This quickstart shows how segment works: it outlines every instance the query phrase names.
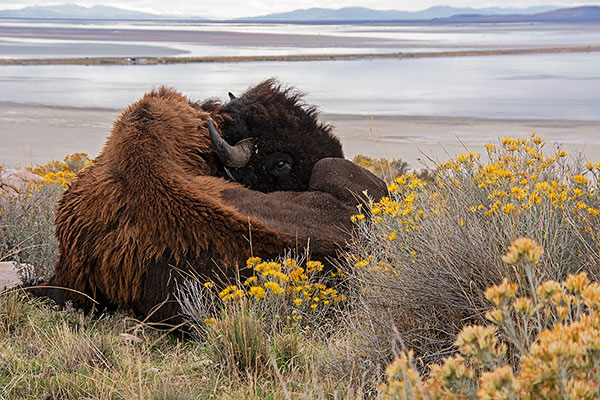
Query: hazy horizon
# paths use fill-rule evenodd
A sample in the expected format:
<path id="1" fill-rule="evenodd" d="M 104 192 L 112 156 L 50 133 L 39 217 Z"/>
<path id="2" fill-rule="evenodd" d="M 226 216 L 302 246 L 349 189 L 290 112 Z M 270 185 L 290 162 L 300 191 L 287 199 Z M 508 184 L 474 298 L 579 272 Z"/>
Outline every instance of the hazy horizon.
<path id="1" fill-rule="evenodd" d="M 0 10 L 12 10 L 35 6 L 48 6 L 68 4 L 74 4 L 85 7 L 102 6 L 116 7 L 127 10 L 164 15 L 201 17 L 219 19 L 228 19 L 260 16 L 269 14 L 314 8 L 323 8 L 336 9 L 348 7 L 366 7 L 374 10 L 421 11 L 436 6 L 448 6 L 460 8 L 475 8 L 479 9 L 492 7 L 505 8 L 524 8 L 541 6 L 571 7 L 600 5 L 600 1 L 584 1 L 562 0 L 547 1 L 529 0 L 490 0 L 486 1 L 464 0 L 441 1 L 437 0 L 407 0 L 399 2 L 392 0 L 373 0 L 333 1 L 324 6 L 319 0 L 307 0 L 300 3 L 294 0 L 282 0 L 276 3 L 269 2 L 265 0 L 250 0 L 240 5 L 236 0 L 224 0 L 209 5 L 201 4 L 191 1 L 181 1 L 176 4 L 167 3 L 157 0 L 135 0 L 126 2 L 113 0 L 78 0 L 73 2 L 49 0 L 10 0 L 4 4 L 0 5 Z"/>

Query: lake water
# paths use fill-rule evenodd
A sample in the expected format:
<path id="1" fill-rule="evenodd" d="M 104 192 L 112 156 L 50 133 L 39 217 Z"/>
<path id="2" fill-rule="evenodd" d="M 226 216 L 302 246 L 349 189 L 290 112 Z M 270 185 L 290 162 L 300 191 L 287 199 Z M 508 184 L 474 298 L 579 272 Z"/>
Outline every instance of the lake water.
<path id="1" fill-rule="evenodd" d="M 0 101 L 83 107 L 121 108 L 141 97 L 146 92 L 163 84 L 174 88 L 194 99 L 213 97 L 226 99 L 228 90 L 239 94 L 250 86 L 270 77 L 276 77 L 286 84 L 295 86 L 307 93 L 306 101 L 319 105 L 322 111 L 330 113 L 386 115 L 433 115 L 493 118 L 551 118 L 589 120 L 600 120 L 600 53 L 578 53 L 573 54 L 523 55 L 471 57 L 303 62 L 259 62 L 253 63 L 99 66 L 60 65 L 54 66 L 0 66 Z"/>
<path id="2" fill-rule="evenodd" d="M 484 49 L 493 49 L 600 45 L 600 25 L 562 25 L 525 23 L 513 24 L 421 25 L 409 24 L 307 25 L 275 24 L 258 24 L 138 22 L 37 22 L 0 20 L 0 58 L 110 57 L 193 56 L 241 56 L 262 55 L 403 52 Z M 227 34 L 261 35 L 271 37 L 270 41 L 232 41 L 227 39 Z M 151 33 L 133 40 L 127 39 L 142 30 Z M 69 30 L 70 34 L 82 34 L 80 38 L 61 37 L 65 30 Z M 116 31 L 130 33 L 110 40 L 110 33 Z M 213 33 L 221 33 L 219 42 L 210 41 Z M 89 41 L 91 31 L 98 32 Z M 109 36 L 107 40 L 102 40 L 102 33 Z M 177 32 L 185 34 L 171 38 Z"/>
<path id="3" fill-rule="evenodd" d="M 458 116 L 492 118 L 553 118 L 587 120 L 600 120 L 600 53 L 566 53 L 498 56 L 303 62 L 264 62 L 242 63 L 104 66 L 60 65 L 34 66 L 0 66 L 0 101 L 83 107 L 121 108 L 141 97 L 146 92 L 161 85 L 170 86 L 194 99 L 213 97 L 225 99 L 228 91 L 239 93 L 267 78 L 274 77 L 307 93 L 306 101 L 319 105 L 323 112 L 345 114 Z M 337 25 L 231 24 L 76 22 L 29 22 L 0 20 L 0 58 L 23 57 L 50 57 L 186 55 L 211 56 L 412 51 L 433 51 L 463 49 L 546 47 L 600 45 L 600 25 L 493 24 L 479 25 Z M 125 32 L 127 37 L 138 37 L 131 43 L 113 32 Z M 75 36 L 59 39 L 66 32 Z M 49 37 L 38 36 L 45 29 Z"/>

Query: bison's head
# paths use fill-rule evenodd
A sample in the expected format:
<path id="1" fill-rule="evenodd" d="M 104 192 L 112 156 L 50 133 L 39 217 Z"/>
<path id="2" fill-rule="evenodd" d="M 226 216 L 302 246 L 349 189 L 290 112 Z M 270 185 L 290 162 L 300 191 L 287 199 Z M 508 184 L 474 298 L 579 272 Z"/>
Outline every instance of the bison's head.
<path id="1" fill-rule="evenodd" d="M 267 80 L 249 90 L 238 98 L 232 95 L 230 101 L 221 107 L 216 107 L 212 111 L 218 123 L 217 128 L 210 120 L 208 124 L 214 149 L 220 161 L 218 170 L 220 175 L 241 183 L 252 189 L 267 192 L 282 190 L 291 190 L 300 191 L 307 190 L 313 166 L 319 160 L 326 157 L 343 157 L 342 147 L 338 139 L 332 134 L 330 126 L 318 122 L 316 108 L 302 103 L 300 94 L 292 89 L 283 89 L 275 80 Z M 210 104 L 206 103 L 206 108 L 211 108 Z"/>

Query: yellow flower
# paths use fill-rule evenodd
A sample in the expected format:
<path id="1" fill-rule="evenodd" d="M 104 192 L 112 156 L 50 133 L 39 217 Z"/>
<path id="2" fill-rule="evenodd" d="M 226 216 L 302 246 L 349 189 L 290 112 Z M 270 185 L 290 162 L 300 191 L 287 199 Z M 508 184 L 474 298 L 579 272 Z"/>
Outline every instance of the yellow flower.
<path id="1" fill-rule="evenodd" d="M 203 283 L 203 285 L 207 288 L 211 288 L 215 287 L 215 286 L 214 282 L 210 281 Z"/>
<path id="2" fill-rule="evenodd" d="M 516 312 L 530 316 L 534 316 L 533 315 L 535 311 L 535 308 L 532 302 L 529 298 L 524 297 L 520 297 L 515 299 L 513 306 Z"/>
<path id="3" fill-rule="evenodd" d="M 233 285 L 226 288 L 222 291 L 221 291 L 219 295 L 222 300 L 225 301 L 234 300 L 238 300 L 245 296 L 245 292 L 242 290 L 237 288 L 237 286 Z"/>
<path id="4" fill-rule="evenodd" d="M 537 137 L 533 136 L 531 140 L 536 144 L 540 144 L 544 142 L 540 137 Z"/>
<path id="5" fill-rule="evenodd" d="M 600 284 L 595 282 L 590 284 L 583 290 L 582 295 L 583 300 L 585 305 L 591 308 L 596 309 L 600 309 Z"/>
<path id="6" fill-rule="evenodd" d="M 256 282 L 258 278 L 256 276 L 252 276 L 245 280 L 244 285 L 250 285 Z"/>
<path id="7" fill-rule="evenodd" d="M 392 232 L 388 237 L 388 239 L 393 241 L 394 240 L 395 240 L 397 236 L 396 232 Z"/>
<path id="8" fill-rule="evenodd" d="M 588 183 L 588 179 L 581 175 L 574 175 L 572 178 L 574 181 L 580 184 L 586 184 Z"/>
<path id="9" fill-rule="evenodd" d="M 321 262 L 317 261 L 308 261 L 306 265 L 308 273 L 319 272 L 323 270 L 324 268 L 323 264 Z"/>
<path id="10" fill-rule="evenodd" d="M 519 389 L 518 381 L 514 378 L 512 368 L 509 366 L 504 366 L 492 371 L 483 373 L 480 379 L 480 388 L 477 393 L 479 399 L 484 400 L 509 399 L 514 399 L 518 398 L 517 393 Z"/>
<path id="11" fill-rule="evenodd" d="M 590 282 L 586 272 L 581 273 L 576 275 L 569 274 L 564 283 L 565 288 L 570 291 L 576 294 L 581 294 L 585 288 Z"/>
<path id="12" fill-rule="evenodd" d="M 262 287 L 258 286 L 251 286 L 248 292 L 249 294 L 257 299 L 261 299 L 266 297 L 266 292 Z"/>
<path id="13" fill-rule="evenodd" d="M 302 298 L 295 298 L 293 302 L 294 302 L 294 304 L 298 307 L 302 304 L 303 300 Z"/>
<path id="14" fill-rule="evenodd" d="M 502 211 L 503 211 L 508 214 L 515 210 L 516 208 L 514 204 L 510 203 L 508 203 L 502 207 Z"/>
<path id="15" fill-rule="evenodd" d="M 536 290 L 537 296 L 544 302 L 548 302 L 552 301 L 555 296 L 561 296 L 563 290 L 560 284 L 554 281 L 544 281 Z"/>
<path id="16" fill-rule="evenodd" d="M 231 285 L 222 290 L 219 294 L 220 298 L 223 298 L 229 295 L 230 295 L 231 292 L 233 292 L 238 289 L 236 285 Z"/>
<path id="17" fill-rule="evenodd" d="M 494 309 L 489 311 L 485 314 L 486 319 L 487 319 L 497 325 L 499 325 L 505 320 L 505 316 L 501 309 Z"/>
<path id="18" fill-rule="evenodd" d="M 573 379 L 569 381 L 569 399 L 598 399 L 598 388 L 596 382 L 592 382 L 585 380 L 575 380 Z"/>
<path id="19" fill-rule="evenodd" d="M 280 287 L 278 283 L 274 282 L 266 282 L 264 285 L 265 288 L 269 289 L 276 295 L 282 294 L 283 293 L 283 289 Z"/>
<path id="20" fill-rule="evenodd" d="M 496 331 L 495 327 L 474 325 L 475 326 L 467 326 L 463 328 L 457 337 L 455 344 L 458 348 L 461 354 L 475 357 L 480 356 L 483 354 L 488 354 L 496 356 L 500 356 L 504 354 L 504 349 L 498 346 L 498 342 L 495 336 Z"/>
<path id="21" fill-rule="evenodd" d="M 508 278 L 504 278 L 501 284 L 492 286 L 488 288 L 485 292 L 485 297 L 491 302 L 498 306 L 505 304 L 511 300 L 515 295 L 518 289 L 518 285 L 516 284 L 509 283 Z"/>
<path id="22" fill-rule="evenodd" d="M 443 365 L 432 365 L 430 375 L 435 381 L 441 381 L 442 385 L 446 387 L 452 387 L 455 383 L 457 381 L 474 378 L 474 370 L 468 367 L 463 357 L 459 355 L 453 356 L 445 359 Z"/>
<path id="23" fill-rule="evenodd" d="M 523 255 L 527 261 L 533 263 L 537 263 L 542 253 L 542 249 L 538 246 L 536 242 L 531 239 L 527 238 L 519 238 L 512 242 L 506 254 L 502 256 L 502 260 L 506 263 L 516 263 Z"/>
<path id="24" fill-rule="evenodd" d="M 289 273 L 289 278 L 295 283 L 308 278 L 304 273 L 304 268 L 297 266 Z"/>
<path id="25" fill-rule="evenodd" d="M 249 268 L 254 266 L 260 263 L 261 262 L 261 258 L 257 257 L 252 257 L 247 259 L 247 265 Z"/>

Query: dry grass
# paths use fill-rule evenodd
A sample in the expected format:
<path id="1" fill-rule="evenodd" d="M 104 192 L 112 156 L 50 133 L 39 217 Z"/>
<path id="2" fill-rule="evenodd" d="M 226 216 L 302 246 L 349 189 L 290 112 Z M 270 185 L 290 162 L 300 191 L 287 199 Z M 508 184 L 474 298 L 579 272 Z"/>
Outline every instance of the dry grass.
<path id="1" fill-rule="evenodd" d="M 21 280 L 27 284 L 35 284 L 52 276 L 58 255 L 58 245 L 54 233 L 54 223 L 56 203 L 65 189 L 78 172 L 91 162 L 88 156 L 83 153 L 76 153 L 65 157 L 63 161 L 54 161 L 28 170 L 43 177 L 39 184 L 29 186 L 26 191 L 15 197 L 0 194 L 0 214 L 2 218 L 0 224 L 0 261 L 13 261 L 17 263 Z"/>
<path id="2" fill-rule="evenodd" d="M 50 278 L 54 270 L 54 265 L 58 257 L 58 245 L 54 235 L 54 210 L 56 202 L 61 196 L 63 188 L 53 185 L 45 185 L 36 189 L 32 188 L 16 197 L 0 196 L 0 214 L 2 218 L 0 222 L 0 261 L 15 261 L 21 265 L 19 271 L 21 279 L 26 283 L 35 284 L 40 279 Z"/>
<path id="3" fill-rule="evenodd" d="M 121 313 L 96 316 L 86 315 L 74 310 L 59 309 L 39 299 L 29 299 L 17 292 L 0 294 L 0 399 L 78 399 L 83 398 L 106 399 L 186 399 L 209 398 L 279 399 L 298 398 L 346 398 L 350 389 L 346 382 L 333 379 L 322 374 L 319 345 L 309 333 L 300 330 L 274 331 L 270 321 L 243 307 L 228 307 L 217 321 L 204 326 L 204 335 L 195 339 L 182 340 L 173 335 L 146 328 L 127 315 Z"/>

